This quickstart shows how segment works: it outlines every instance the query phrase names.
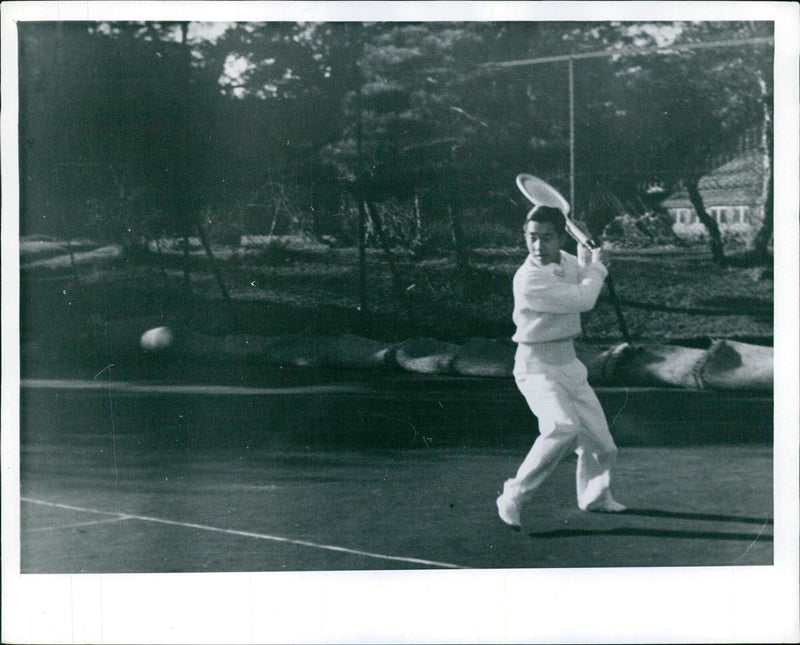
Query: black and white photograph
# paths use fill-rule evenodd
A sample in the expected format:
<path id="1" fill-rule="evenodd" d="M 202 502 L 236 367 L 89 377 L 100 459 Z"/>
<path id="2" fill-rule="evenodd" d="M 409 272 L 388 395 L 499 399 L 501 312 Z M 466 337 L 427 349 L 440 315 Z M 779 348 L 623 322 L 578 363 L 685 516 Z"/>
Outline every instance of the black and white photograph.
<path id="1" fill-rule="evenodd" d="M 790 642 L 800 637 L 798 616 L 798 69 L 800 12 L 794 3 L 346 2 L 15 2 L 2 4 L 3 642 Z"/>

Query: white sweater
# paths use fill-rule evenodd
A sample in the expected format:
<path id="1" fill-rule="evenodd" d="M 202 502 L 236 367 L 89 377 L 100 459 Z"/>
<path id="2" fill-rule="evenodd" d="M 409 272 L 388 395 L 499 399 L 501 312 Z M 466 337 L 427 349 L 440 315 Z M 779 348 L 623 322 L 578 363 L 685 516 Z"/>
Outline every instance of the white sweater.
<path id="1" fill-rule="evenodd" d="M 571 340 L 581 333 L 580 313 L 593 309 L 608 271 L 603 264 L 597 263 L 581 266 L 575 256 L 562 251 L 560 264 L 537 265 L 530 255 L 516 272 L 513 281 L 514 308 L 513 319 L 517 329 L 512 338 L 514 342 L 527 344 Z"/>

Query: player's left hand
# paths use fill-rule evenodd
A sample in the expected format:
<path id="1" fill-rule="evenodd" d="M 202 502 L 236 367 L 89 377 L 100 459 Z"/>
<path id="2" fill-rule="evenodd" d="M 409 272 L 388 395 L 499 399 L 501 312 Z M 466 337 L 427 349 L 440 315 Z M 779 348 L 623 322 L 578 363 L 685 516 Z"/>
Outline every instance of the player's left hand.
<path id="1" fill-rule="evenodd" d="M 591 255 L 592 263 L 601 263 L 608 268 L 610 261 L 610 257 L 607 251 L 601 247 L 599 247 L 592 250 Z"/>
<path id="2" fill-rule="evenodd" d="M 577 254 L 578 260 L 580 265 L 585 267 L 588 266 L 593 262 L 591 249 L 579 244 L 577 248 Z"/>

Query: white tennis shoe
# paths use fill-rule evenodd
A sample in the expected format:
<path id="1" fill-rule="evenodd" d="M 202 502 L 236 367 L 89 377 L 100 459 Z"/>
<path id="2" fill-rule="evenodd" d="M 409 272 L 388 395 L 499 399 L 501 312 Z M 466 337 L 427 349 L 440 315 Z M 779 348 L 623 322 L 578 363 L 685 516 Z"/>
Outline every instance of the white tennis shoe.
<path id="1" fill-rule="evenodd" d="M 501 494 L 496 501 L 499 517 L 504 523 L 513 528 L 518 529 L 521 527 L 520 512 L 516 505 L 510 502 Z"/>

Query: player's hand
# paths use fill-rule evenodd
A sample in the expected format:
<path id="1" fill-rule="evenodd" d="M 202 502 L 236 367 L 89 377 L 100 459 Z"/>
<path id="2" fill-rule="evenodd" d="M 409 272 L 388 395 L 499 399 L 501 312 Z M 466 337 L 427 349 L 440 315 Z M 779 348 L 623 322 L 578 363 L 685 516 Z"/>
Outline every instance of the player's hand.
<path id="1" fill-rule="evenodd" d="M 579 244 L 577 248 L 577 255 L 580 266 L 586 267 L 590 265 L 593 261 L 592 256 L 592 250 L 584 246 Z"/>
<path id="2" fill-rule="evenodd" d="M 608 268 L 610 262 L 610 258 L 608 252 L 604 249 L 601 246 L 592 250 L 592 263 L 601 263 Z"/>

